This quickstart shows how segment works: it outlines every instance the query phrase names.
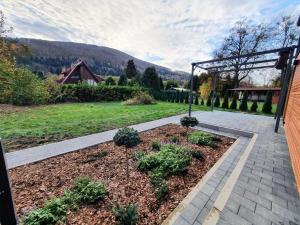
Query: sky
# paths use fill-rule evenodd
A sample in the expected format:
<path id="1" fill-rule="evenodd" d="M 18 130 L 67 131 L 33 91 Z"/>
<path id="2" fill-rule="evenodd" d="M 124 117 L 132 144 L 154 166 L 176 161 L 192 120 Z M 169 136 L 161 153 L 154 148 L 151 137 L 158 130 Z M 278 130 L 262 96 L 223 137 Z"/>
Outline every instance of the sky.
<path id="1" fill-rule="evenodd" d="M 227 36 L 229 30 L 237 20 L 247 17 L 257 22 L 269 22 L 283 14 L 300 15 L 300 1 L 294 0 L 175 0 L 44 0 L 0 0 L 0 8 L 7 17 L 7 23 L 14 27 L 13 36 L 18 37 L 34 38 L 59 41 L 68 41 L 92 44 L 114 48 L 125 52 L 135 57 L 176 70 L 190 71 L 190 62 L 211 59 L 213 50 L 220 46 L 221 41 Z"/>

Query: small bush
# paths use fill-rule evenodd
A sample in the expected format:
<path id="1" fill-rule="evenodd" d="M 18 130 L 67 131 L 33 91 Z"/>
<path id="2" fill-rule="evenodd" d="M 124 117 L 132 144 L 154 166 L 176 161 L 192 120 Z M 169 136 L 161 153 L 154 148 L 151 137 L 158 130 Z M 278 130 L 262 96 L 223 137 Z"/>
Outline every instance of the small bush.
<path id="1" fill-rule="evenodd" d="M 185 126 L 186 128 L 186 132 L 187 142 L 188 140 L 188 129 L 189 127 L 193 127 L 199 124 L 198 120 L 196 119 L 198 118 L 186 116 L 182 118 L 181 118 L 180 122 L 182 126 Z"/>
<path id="2" fill-rule="evenodd" d="M 130 128 L 126 127 L 126 128 L 119 129 L 113 138 L 113 140 L 116 145 L 120 146 L 124 145 L 126 148 L 130 148 L 135 146 L 140 143 L 140 138 L 138 132 L 132 128 Z"/>
<path id="3" fill-rule="evenodd" d="M 273 92 L 269 91 L 267 93 L 266 99 L 263 105 L 262 112 L 267 113 L 271 113 L 272 111 L 272 93 Z"/>
<path id="4" fill-rule="evenodd" d="M 199 105 L 199 101 L 198 96 L 195 96 L 195 100 L 194 103 L 195 105 Z"/>
<path id="5" fill-rule="evenodd" d="M 210 93 L 210 95 L 208 97 L 206 104 L 207 106 L 211 106 L 211 101 L 212 93 Z"/>
<path id="6" fill-rule="evenodd" d="M 107 191 L 104 185 L 98 182 L 94 182 L 92 181 L 87 177 L 84 177 L 77 179 L 74 186 L 71 190 L 75 196 L 78 196 L 78 201 L 80 201 L 80 203 L 92 203 L 96 202 L 96 201 L 104 198 L 104 197 L 107 193 Z"/>
<path id="7" fill-rule="evenodd" d="M 204 99 L 202 97 L 200 105 L 201 104 L 203 107 L 204 103 Z"/>
<path id="8" fill-rule="evenodd" d="M 151 147 L 153 151 L 159 151 L 161 146 L 161 145 L 160 141 L 156 140 L 155 140 L 151 142 Z"/>
<path id="9" fill-rule="evenodd" d="M 174 135 L 170 137 L 169 140 L 170 142 L 176 144 L 178 141 L 178 137 Z"/>
<path id="10" fill-rule="evenodd" d="M 160 185 L 156 188 L 155 195 L 158 200 L 161 200 L 166 198 L 169 194 L 169 188 L 167 183 L 164 179 L 161 184 L 160 182 Z"/>
<path id="11" fill-rule="evenodd" d="M 257 106 L 257 101 L 253 101 L 252 105 L 251 106 L 251 110 L 250 108 L 251 112 L 257 112 L 258 104 Z"/>
<path id="12" fill-rule="evenodd" d="M 134 225 L 137 223 L 138 217 L 138 211 L 137 213 L 138 206 L 134 204 L 129 204 L 131 205 L 123 206 L 116 206 L 113 210 L 113 214 L 114 212 L 115 219 L 118 225 Z"/>
<path id="13" fill-rule="evenodd" d="M 229 108 L 229 102 L 228 95 L 228 91 L 226 91 L 225 94 L 224 99 L 222 104 L 222 108 L 227 109 Z"/>
<path id="14" fill-rule="evenodd" d="M 205 155 L 200 151 L 193 150 L 189 153 L 191 153 L 192 157 L 196 159 L 201 161 L 205 161 Z"/>
<path id="15" fill-rule="evenodd" d="M 57 222 L 62 221 L 66 218 L 67 212 L 67 207 L 63 200 L 59 198 L 54 198 L 47 202 L 43 208 L 35 209 L 25 216 L 23 221 L 24 225 L 55 225 Z"/>
<path id="16" fill-rule="evenodd" d="M 133 158 L 135 161 L 138 161 L 142 159 L 146 154 L 145 152 L 139 151 L 137 152 L 135 152 Z"/>
<path id="17" fill-rule="evenodd" d="M 156 103 L 153 97 L 148 94 L 143 92 L 124 102 L 125 105 L 143 105 L 154 104 Z"/>
<path id="18" fill-rule="evenodd" d="M 205 145 L 213 147 L 216 147 L 216 144 L 214 142 L 214 136 L 205 132 L 199 131 L 195 132 L 193 132 L 193 133 L 189 135 L 189 142 L 191 142 L 193 144 L 201 145 Z"/>
<path id="19" fill-rule="evenodd" d="M 219 95 L 217 95 L 214 103 L 214 107 L 219 107 L 220 105 L 220 99 Z"/>
<path id="20" fill-rule="evenodd" d="M 93 161 L 97 161 L 99 159 L 104 157 L 108 155 L 108 152 L 106 151 L 100 151 L 99 153 L 88 155 L 87 159 L 82 162 L 86 163 L 93 162 Z"/>
<path id="21" fill-rule="evenodd" d="M 112 79 L 114 78 L 110 76 L 106 78 L 105 81 L 105 85 L 116 85 L 116 83 L 114 79 Z"/>

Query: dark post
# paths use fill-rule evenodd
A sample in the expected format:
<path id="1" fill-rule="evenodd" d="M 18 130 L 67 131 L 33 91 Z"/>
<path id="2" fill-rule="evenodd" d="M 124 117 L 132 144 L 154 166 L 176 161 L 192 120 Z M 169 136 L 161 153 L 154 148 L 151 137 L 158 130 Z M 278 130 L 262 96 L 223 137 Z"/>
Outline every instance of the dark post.
<path id="1" fill-rule="evenodd" d="M 192 64 L 192 68 L 191 75 L 190 84 L 189 99 L 189 110 L 188 114 L 190 118 L 191 115 L 192 106 L 193 94 L 193 83 L 194 69 L 195 69 L 194 64 Z"/>
<path id="2" fill-rule="evenodd" d="M 9 179 L 8 172 L 6 166 L 4 151 L 0 138 L 0 221 L 2 225 L 17 225 L 17 220 L 12 196 L 11 187 Z"/>
<path id="3" fill-rule="evenodd" d="M 283 81 L 282 90 L 281 88 L 282 95 L 280 101 L 279 100 L 280 105 L 276 106 L 279 107 L 278 112 L 277 118 L 276 119 L 275 130 L 276 134 L 278 131 L 280 120 L 281 116 L 282 116 L 285 103 L 287 94 L 288 88 L 289 83 L 292 71 L 292 64 L 294 53 L 294 48 L 291 48 L 290 50 L 288 63 L 287 67 Z"/>
<path id="4" fill-rule="evenodd" d="M 282 97 L 283 93 L 284 92 L 280 91 L 279 96 L 279 100 L 277 105 L 276 110 L 274 117 L 275 120 L 279 115 L 278 116 L 279 109 L 279 105 L 281 104 L 280 102 L 282 101 Z M 280 86 L 280 87 L 282 91 L 283 84 L 285 73 L 286 68 L 282 68 L 284 69 L 281 69 Z"/>

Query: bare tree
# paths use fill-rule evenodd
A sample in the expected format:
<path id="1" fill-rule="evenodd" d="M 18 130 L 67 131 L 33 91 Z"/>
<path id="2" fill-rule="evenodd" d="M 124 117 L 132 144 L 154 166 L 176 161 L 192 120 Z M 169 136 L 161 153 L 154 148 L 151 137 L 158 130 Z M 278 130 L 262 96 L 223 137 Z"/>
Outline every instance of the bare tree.
<path id="1" fill-rule="evenodd" d="M 286 47 L 293 44 L 296 44 L 297 38 L 296 33 L 297 35 L 297 30 L 295 21 L 293 20 L 291 16 L 281 16 L 281 18 L 276 23 L 275 32 L 274 34 L 276 38 L 275 37 L 275 41 L 276 47 Z"/>
<path id="2" fill-rule="evenodd" d="M 7 42 L 6 40 L 7 36 L 8 33 L 12 32 L 12 27 L 7 27 L 4 14 L 0 9 L 0 57 L 4 59 L 6 59 L 10 58 L 10 47 Z"/>
<path id="3" fill-rule="evenodd" d="M 225 38 L 222 45 L 219 49 L 215 51 L 215 56 L 221 59 L 227 57 L 236 56 L 240 56 L 245 54 L 254 53 L 260 50 L 264 47 L 268 40 L 270 36 L 270 27 L 266 25 L 262 24 L 256 25 L 247 19 L 243 19 L 243 20 L 236 22 L 235 26 L 230 30 L 229 36 Z M 235 88 L 239 87 L 239 83 L 243 80 L 249 75 L 250 71 L 241 71 L 242 68 L 249 68 L 253 67 L 253 64 L 244 64 L 250 61 L 255 61 L 258 57 L 248 57 L 243 59 L 237 58 L 232 60 L 228 60 L 228 64 L 234 64 L 233 81 Z"/>

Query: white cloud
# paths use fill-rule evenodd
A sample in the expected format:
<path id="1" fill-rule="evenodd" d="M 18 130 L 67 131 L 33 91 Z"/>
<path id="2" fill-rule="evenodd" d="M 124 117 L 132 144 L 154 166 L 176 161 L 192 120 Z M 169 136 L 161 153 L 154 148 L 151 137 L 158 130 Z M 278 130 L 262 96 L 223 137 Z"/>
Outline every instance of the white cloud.
<path id="1" fill-rule="evenodd" d="M 9 21 L 14 27 L 14 35 L 20 37 L 38 38 L 50 40 L 73 41 L 106 46 L 118 49 L 133 55 L 133 56 L 175 69 L 189 71 L 190 63 L 194 61 L 203 60 L 209 58 L 213 50 L 235 21 L 243 17 L 249 17 L 255 20 L 267 20 L 279 12 L 276 10 L 300 11 L 300 3 L 295 7 L 291 7 L 292 1 L 256 0 L 247 1 L 241 0 L 131 0 L 124 1 L 120 0 L 43 0 L 1 0 L 0 7 L 7 16 Z"/>

